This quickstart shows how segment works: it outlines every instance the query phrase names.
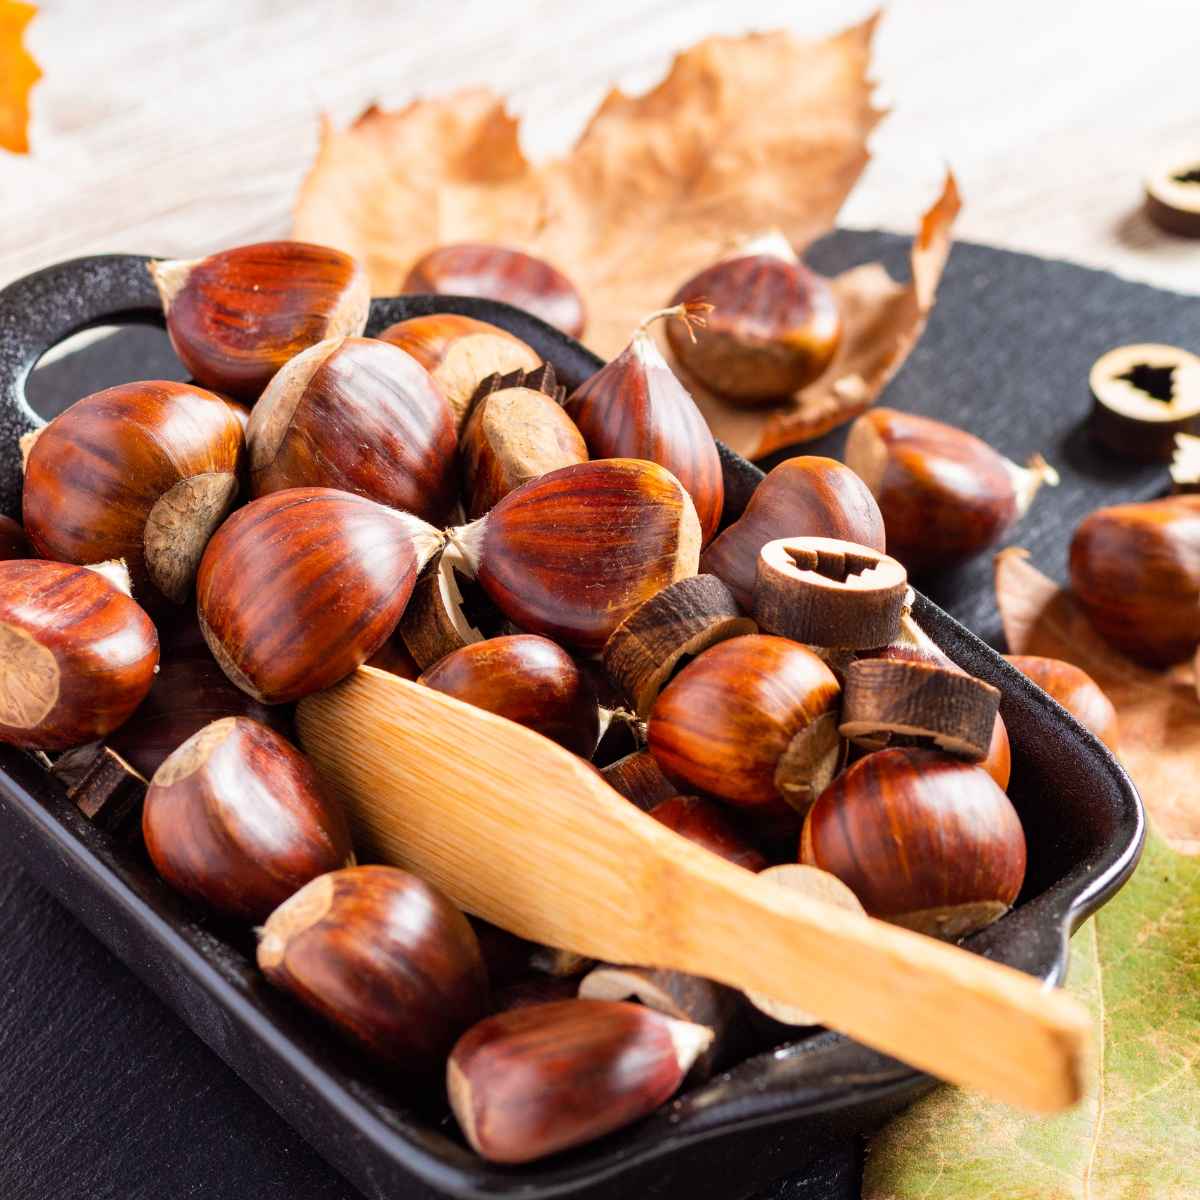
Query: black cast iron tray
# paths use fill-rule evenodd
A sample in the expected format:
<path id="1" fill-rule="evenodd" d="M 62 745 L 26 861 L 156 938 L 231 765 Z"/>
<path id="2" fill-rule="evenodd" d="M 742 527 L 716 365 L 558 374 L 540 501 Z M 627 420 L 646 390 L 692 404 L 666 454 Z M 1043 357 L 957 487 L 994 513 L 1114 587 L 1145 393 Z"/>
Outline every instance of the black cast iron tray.
<path id="1" fill-rule="evenodd" d="M 31 873 L 172 1008 L 208 1045 L 362 1191 L 380 1200 L 404 1197 L 647 1197 L 686 1194 L 692 1200 L 747 1196 L 810 1161 L 840 1137 L 870 1130 L 932 1085 L 929 1077 L 834 1033 L 823 1033 L 754 1057 L 681 1097 L 640 1124 L 578 1151 L 522 1169 L 503 1169 L 483 1163 L 464 1147 L 448 1121 L 432 1121 L 387 1090 L 288 999 L 264 985 L 252 965 L 245 935 L 199 917 L 157 880 L 138 847 L 112 840 L 90 824 L 30 756 L 0 746 L 0 827 Z M 978 639 L 923 597 L 918 597 L 914 615 L 958 663 L 999 687 L 1015 753 L 1011 794 L 1029 837 L 1029 864 L 1025 887 L 1013 913 L 965 942 L 971 949 L 1056 984 L 1065 975 L 1070 932 L 1114 894 L 1136 866 L 1145 827 L 1140 801 L 1128 777 L 1098 740 Z M 80 329 L 103 324 L 162 323 L 162 313 L 142 256 L 102 256 L 68 262 L 22 279 L 0 292 L 0 511 L 19 516 L 19 464 L 15 438 L 42 423 L 25 401 L 28 372 L 48 349 Z M 526 313 L 498 303 L 449 297 L 403 297 L 373 301 L 368 333 L 402 318 L 435 311 L 463 312 L 508 328 L 550 361 L 570 388 L 601 365 L 584 347 Z M 737 516 L 762 476 L 758 468 L 722 447 L 727 521 Z"/>

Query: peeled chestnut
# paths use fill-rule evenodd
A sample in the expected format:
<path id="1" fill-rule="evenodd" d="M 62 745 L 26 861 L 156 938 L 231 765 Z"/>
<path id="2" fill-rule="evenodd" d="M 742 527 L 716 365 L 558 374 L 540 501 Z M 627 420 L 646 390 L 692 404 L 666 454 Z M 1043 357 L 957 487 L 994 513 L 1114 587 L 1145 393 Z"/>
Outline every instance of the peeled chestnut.
<path id="1" fill-rule="evenodd" d="M 449 533 L 493 603 L 521 629 L 542 634 L 584 651 L 599 651 L 614 629 L 636 608 L 667 585 L 696 572 L 701 532 L 692 500 L 677 479 L 658 464 L 633 459 L 607 459 L 561 468 L 510 492 L 484 518 Z"/>
<path id="2" fill-rule="evenodd" d="M 1200 495 L 1183 494 L 1143 503 L 1134 503 L 1102 508 L 1086 518 L 1075 531 L 1070 550 L 1071 588 L 1095 630 L 1119 650 L 1150 666 L 1166 666 L 1190 656 L 1200 642 Z"/>
<path id="3" fill-rule="evenodd" d="M 1017 466 L 970 433 L 927 417 L 878 407 L 860 416 L 851 427 L 845 447 L 845 463 L 861 477 L 877 500 L 886 528 L 888 551 L 912 572 L 957 565 L 1001 539 L 1027 510 L 1042 484 L 1057 484 L 1058 474 L 1037 454 L 1026 469 Z"/>
<path id="4" fill-rule="evenodd" d="M 366 273 L 354 259 L 338 250 L 302 242 L 278 241 L 241 246 L 195 260 L 152 261 L 149 270 L 162 300 L 170 339 L 179 358 L 202 386 L 254 401 L 280 367 L 303 350 L 326 339 L 362 334 L 370 306 L 370 285 Z"/>
<path id="5" fill-rule="evenodd" d="M 20 524 L 11 518 L 0 515 L 0 561 L 33 557 L 33 552 Z"/>
<path id="6" fill-rule="evenodd" d="M 591 755 L 599 734 L 599 711 L 592 685 L 567 652 L 549 639 L 535 635 L 510 635 L 469 644 L 443 658 L 419 676 L 420 683 L 531 728 L 584 757 Z"/>
<path id="7" fill-rule="evenodd" d="M 751 241 L 732 256 L 701 271 L 676 291 L 673 304 L 705 299 L 714 307 L 706 329 L 692 342 L 678 329 L 667 328 L 672 350 L 686 370 L 711 389 L 739 402 L 756 403 L 793 393 L 818 378 L 830 364 L 840 341 L 841 321 L 831 283 L 804 266 L 783 234 L 776 233 Z"/>
<path id="8" fill-rule="evenodd" d="M 741 835 L 718 805 L 701 797 L 677 795 L 662 801 L 648 811 L 653 818 L 682 836 L 727 860 L 754 872 L 766 869 L 767 862 L 763 855 Z"/>
<path id="9" fill-rule="evenodd" d="M 495 325 L 469 317 L 447 313 L 436 313 L 409 319 L 390 325 L 378 337 L 403 349 L 428 370 L 453 410 L 457 424 L 463 423 L 479 384 L 493 374 L 506 375 L 517 370 L 534 371 L 540 365 L 541 359 L 527 344 Z"/>
<path id="10" fill-rule="evenodd" d="M 765 544 L 786 537 L 825 537 L 856 543 L 881 552 L 886 549 L 883 518 L 869 489 L 852 470 L 833 459 L 816 456 L 800 456 L 786 460 L 767 474 L 753 493 L 740 518 L 717 536 L 702 553 L 701 569 L 722 579 L 746 611 L 752 608 L 760 552 Z"/>
<path id="11" fill-rule="evenodd" d="M 652 314 L 640 324 L 625 350 L 575 390 L 566 402 L 566 411 L 581 431 L 591 453 L 596 457 L 644 459 L 659 463 L 673 473 L 686 488 L 696 508 L 704 543 L 714 536 L 721 520 L 724 498 L 722 470 L 716 444 L 706 422 L 692 398 L 668 366 L 648 328 L 657 319 L 676 317 L 691 337 L 693 327 L 703 326 L 703 304 L 683 305 Z"/>
<path id="12" fill-rule="evenodd" d="M 453 412 L 426 369 L 400 348 L 380 340 L 355 337 L 325 340 L 291 359 L 276 374 L 253 409 L 246 432 L 253 495 L 258 496 L 293 487 L 331 487 L 361 495 L 437 523 L 445 522 L 456 499 L 456 435 Z"/>
<path id="13" fill-rule="evenodd" d="M 102 738 L 126 721 L 149 692 L 158 661 L 159 647 L 155 628 L 142 608 L 104 574 L 84 567 L 31 559 L 0 561 L 0 742 L 28 749 L 64 749 Z"/>
<path id="14" fill-rule="evenodd" d="M 659 694 L 648 723 L 649 748 L 665 774 L 684 790 L 698 790 L 740 807 L 770 806 L 781 798 L 802 812 L 829 783 L 840 764 L 842 745 L 837 729 L 840 688 L 830 669 L 809 649 L 787 639 L 764 635 L 748 635 L 721 642 L 696 657 Z"/>
<path id="15" fill-rule="evenodd" d="M 460 243 L 440 246 L 426 253 L 410 269 L 401 290 L 410 293 L 434 293 L 477 297 L 505 302 L 531 313 L 573 337 L 579 337 L 583 330 L 585 318 L 582 298 L 569 279 L 549 263 L 519 250 L 491 244 Z"/>
<path id="16" fill-rule="evenodd" d="M 176 605 L 188 600 L 197 566 L 208 540 L 234 503 L 244 448 L 243 429 L 230 405 L 218 395 L 187 385 L 163 380 L 125 384 L 87 396 L 56 417 L 39 433 L 28 454 L 23 493 L 23 514 L 26 533 L 41 557 L 84 565 L 123 558 L 130 572 L 135 595 L 148 604 L 164 598 Z"/>
<path id="17" fill-rule="evenodd" d="M 214 657 L 231 680 L 250 695 L 268 704 L 285 703 L 333 685 L 377 652 L 398 624 L 421 568 L 442 543 L 441 534 L 415 517 L 346 492 L 322 488 L 299 488 L 274 493 L 253 501 L 233 515 L 210 540 L 197 576 L 197 606 L 201 629 Z"/>
<path id="18" fill-rule="evenodd" d="M 454 1113 L 470 1145 L 489 1162 L 526 1163 L 595 1139 L 647 1115 L 676 1092 L 694 1061 L 713 1039 L 711 1029 L 676 1020 L 643 1006 L 621 1002 L 578 999 L 512 1010 L 489 1017 L 470 1029 L 453 1048 L 447 1067 L 447 1088 Z"/>
<path id="19" fill-rule="evenodd" d="M 819 797 L 808 813 L 801 836 L 800 861 L 833 873 L 851 888 L 869 914 L 935 936 L 958 939 L 996 920 L 1010 908 L 1020 891 L 1026 867 L 1026 845 L 1021 823 L 1009 799 L 984 770 L 933 750 L 891 747 L 868 755 L 845 770 Z"/>
<path id="20" fill-rule="evenodd" d="M 440 1070 L 456 1038 L 483 1015 L 487 1007 L 487 978 L 477 939 L 466 917 L 439 891 L 407 871 L 385 866 L 361 866 L 335 871 L 312 880 L 276 909 L 261 928 L 256 961 L 268 979 L 318 1013 L 377 1061 L 407 1077 L 426 1081 Z"/>
<path id="21" fill-rule="evenodd" d="M 1118 717 L 1113 704 L 1092 677 L 1080 668 L 1062 660 L 1041 656 L 1018 655 L 1006 656 L 1006 660 L 1029 678 L 1060 704 L 1114 752 L 1118 750 Z"/>
<path id="22" fill-rule="evenodd" d="M 343 809 L 323 793 L 315 772 L 304 756 L 274 730 L 246 717 L 227 717 L 211 723 L 179 746 L 156 771 L 146 794 L 142 824 L 145 846 L 160 876 L 175 889 L 221 914 L 254 923 L 264 921 L 274 909 L 313 878 L 354 862 L 350 835 Z"/>

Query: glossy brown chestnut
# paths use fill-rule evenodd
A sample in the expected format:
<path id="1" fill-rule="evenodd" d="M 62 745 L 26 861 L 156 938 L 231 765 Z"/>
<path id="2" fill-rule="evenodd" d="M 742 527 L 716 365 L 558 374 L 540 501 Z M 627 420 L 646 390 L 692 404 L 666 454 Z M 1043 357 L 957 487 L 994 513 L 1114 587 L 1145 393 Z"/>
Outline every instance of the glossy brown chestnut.
<path id="1" fill-rule="evenodd" d="M 581 336 L 585 322 L 583 299 L 569 279 L 549 263 L 519 250 L 492 244 L 459 243 L 440 246 L 426 253 L 410 268 L 402 290 L 409 293 L 433 293 L 478 297 L 505 302 L 531 313 L 573 337 Z"/>
<path id="2" fill-rule="evenodd" d="M 1026 845 L 1021 823 L 1008 798 L 984 770 L 930 749 L 890 748 L 870 754 L 849 767 L 824 791 L 808 813 L 801 838 L 800 861 L 833 873 L 851 888 L 869 914 L 939 937 L 958 938 L 995 921 L 1009 909 L 1020 891 L 1026 864 Z"/>
<path id="3" fill-rule="evenodd" d="M 162 380 L 124 384 L 84 397 L 41 430 L 28 455 L 23 493 L 24 524 L 29 539 L 42 557 L 83 565 L 123 559 L 131 573 L 135 597 L 151 606 L 164 599 L 179 606 L 190 597 L 194 576 L 206 543 L 235 501 L 244 449 L 243 429 L 230 405 L 218 395 L 187 385 Z"/>
<path id="4" fill-rule="evenodd" d="M 426 1081 L 441 1069 L 456 1038 L 483 1015 L 487 1007 L 487 978 L 477 939 L 467 919 L 435 888 L 405 871 L 385 866 L 359 866 L 316 877 L 274 911 L 260 932 L 257 963 L 270 982 L 294 995 L 377 1061 L 405 1076 Z"/>
<path id="5" fill-rule="evenodd" d="M 818 378 L 830 364 L 840 341 L 841 321 L 831 283 L 804 266 L 781 233 L 753 240 L 734 255 L 703 270 L 678 289 L 672 304 L 703 299 L 714 305 L 707 327 L 693 342 L 676 329 L 667 329 L 672 350 L 687 371 L 709 387 L 736 401 L 753 404 L 795 392 Z"/>
<path id="6" fill-rule="evenodd" d="M 590 1141 L 647 1115 L 675 1093 L 695 1059 L 713 1039 L 710 1029 L 675 1020 L 643 1006 L 619 1002 L 579 999 L 513 1010 L 490 1017 L 470 1029 L 453 1048 L 447 1067 L 447 1088 L 454 1113 L 469 1143 L 484 1159 L 507 1163 L 528 1162 Z"/>
<path id="7" fill-rule="evenodd" d="M 451 533 L 492 602 L 521 629 L 542 634 L 584 651 L 599 651 L 614 629 L 636 608 L 667 585 L 696 572 L 700 545 L 700 527 L 692 501 L 678 480 L 658 464 L 632 459 L 604 459 L 560 469 L 526 484 L 505 496 L 486 517 Z"/>
<path id="8" fill-rule="evenodd" d="M 365 271 L 354 259 L 338 250 L 302 242 L 276 241 L 236 247 L 201 259 L 151 262 L 150 271 L 163 303 L 169 337 L 178 356 L 202 385 L 253 402 L 279 368 L 300 352 L 325 339 L 362 334 L 369 310 L 371 288 Z"/>
<path id="9" fill-rule="evenodd" d="M 15 559 L 33 558 L 33 551 L 20 524 L 11 518 L 0 515 L 0 561 Z"/>
<path id="10" fill-rule="evenodd" d="M 1190 656 L 1200 642 L 1200 495 L 1184 494 L 1147 502 L 1105 507 L 1088 516 L 1075 531 L 1070 550 L 1070 577 L 1073 591 L 1093 627 L 1114 646 L 1136 660 L 1154 666 L 1166 666 Z"/>
<path id="11" fill-rule="evenodd" d="M 244 717 L 226 717 L 209 724 L 178 747 L 156 771 L 146 795 L 142 823 L 145 846 L 159 874 L 171 887 L 223 915 L 255 923 L 264 921 L 274 909 L 313 878 L 353 863 L 351 840 L 344 812 L 323 792 L 312 766 L 287 740 L 263 724 Z"/>
<path id="12" fill-rule="evenodd" d="M 505 375 L 518 370 L 535 371 L 541 360 L 531 347 L 506 331 L 489 323 L 461 315 L 444 313 L 411 318 L 391 325 L 380 334 L 380 338 L 406 351 L 428 370 L 453 410 L 458 425 L 464 421 L 472 399 L 483 380 L 494 374 Z"/>
<path id="13" fill-rule="evenodd" d="M 768 806 L 781 798 L 803 811 L 831 780 L 839 763 L 842 746 L 837 730 L 840 689 L 831 671 L 811 650 L 787 639 L 764 635 L 749 635 L 718 643 L 688 664 L 659 694 L 648 724 L 649 748 L 666 775 L 688 791 L 698 790 L 740 807 Z"/>
<path id="14" fill-rule="evenodd" d="M 1118 752 L 1118 716 L 1112 703 L 1093 678 L 1079 667 L 1059 659 L 1028 655 L 1009 655 L 1006 660 L 1028 677 L 1074 716 L 1114 752 Z"/>
<path id="15" fill-rule="evenodd" d="M 701 569 L 722 579 L 746 611 L 752 608 L 760 551 L 766 543 L 785 537 L 828 537 L 856 543 L 883 553 L 886 548 L 883 518 L 869 489 L 852 470 L 833 459 L 816 456 L 801 456 L 784 461 L 767 474 L 754 492 L 740 518 L 717 536 L 706 548 L 701 559 Z"/>
<path id="16" fill-rule="evenodd" d="M 597 457 L 645 459 L 667 467 L 686 488 L 695 504 L 705 544 L 715 535 L 721 519 L 724 497 L 722 470 L 716 444 L 706 422 L 692 398 L 669 367 L 648 329 L 652 321 L 676 316 L 689 333 L 693 325 L 702 325 L 703 318 L 684 305 L 652 314 L 638 327 L 626 349 L 573 392 L 566 402 L 566 411 L 583 435 L 591 454 Z"/>
<path id="17" fill-rule="evenodd" d="M 1028 468 L 1018 467 L 975 436 L 955 427 L 923 416 L 878 407 L 860 416 L 851 427 L 845 447 L 845 463 L 861 477 L 877 500 L 885 524 L 888 551 L 912 572 L 952 566 L 967 560 L 1002 538 L 1025 512 L 1043 483 L 1057 484 L 1058 476 L 1039 454 L 1033 457 Z"/>
<path id="18" fill-rule="evenodd" d="M 441 534 L 417 518 L 349 493 L 324 488 L 303 488 L 277 492 L 253 501 L 233 515 L 211 539 L 197 576 L 197 604 L 201 630 L 215 658 L 232 681 L 250 695 L 269 704 L 285 703 L 331 686 L 371 657 L 391 634 L 403 612 L 420 569 L 441 543 Z"/>
<path id="19" fill-rule="evenodd" d="M 105 575 L 87 568 L 38 560 L 0 561 L 0 742 L 28 749 L 64 749 L 104 737 L 128 718 L 147 695 L 158 663 L 158 636 L 147 614 Z"/>
<path id="20" fill-rule="evenodd" d="M 676 795 L 659 803 L 649 811 L 653 818 L 682 836 L 727 860 L 752 872 L 762 871 L 768 866 L 766 858 L 740 834 L 717 804 L 701 797 Z"/>
<path id="21" fill-rule="evenodd" d="M 399 348 L 381 340 L 353 337 L 323 341 L 291 359 L 276 374 L 253 409 L 246 432 L 252 492 L 257 496 L 294 487 L 330 487 L 361 495 L 441 525 L 456 501 L 456 437 L 453 413 L 425 367 Z"/>
<path id="22" fill-rule="evenodd" d="M 599 731 L 599 711 L 592 685 L 568 654 L 554 642 L 538 635 L 512 635 L 476 642 L 447 655 L 421 675 L 418 682 L 540 732 L 575 753 L 587 758 L 595 747 Z"/>

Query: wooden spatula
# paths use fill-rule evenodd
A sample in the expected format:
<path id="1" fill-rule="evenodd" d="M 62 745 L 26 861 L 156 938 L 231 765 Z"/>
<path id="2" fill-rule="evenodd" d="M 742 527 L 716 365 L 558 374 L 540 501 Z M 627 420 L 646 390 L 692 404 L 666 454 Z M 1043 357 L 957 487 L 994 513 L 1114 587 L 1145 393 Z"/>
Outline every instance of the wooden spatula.
<path id="1" fill-rule="evenodd" d="M 348 806 L 361 858 L 402 865 L 440 887 L 463 908 L 527 938 L 613 962 L 682 970 L 801 1006 L 832 1027 L 932 1074 L 1028 1109 L 1052 1112 L 1080 1098 L 1089 1016 L 1073 998 L 1013 969 L 936 940 L 775 888 L 666 829 L 615 792 L 589 765 L 536 733 L 424 687 L 367 666 L 338 687 L 302 701 L 297 718 L 304 747 Z"/>

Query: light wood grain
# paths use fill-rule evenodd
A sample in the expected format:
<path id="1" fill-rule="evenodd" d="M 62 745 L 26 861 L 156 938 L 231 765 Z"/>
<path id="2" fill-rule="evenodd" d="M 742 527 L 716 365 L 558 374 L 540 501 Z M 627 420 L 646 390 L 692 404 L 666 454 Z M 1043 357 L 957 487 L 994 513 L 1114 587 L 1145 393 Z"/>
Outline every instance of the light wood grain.
<path id="1" fill-rule="evenodd" d="M 336 688 L 302 701 L 297 716 L 302 742 L 323 777 L 348 807 L 360 856 L 404 866 L 442 888 L 462 907 L 522 936 L 603 960 L 688 972 L 801 1007 L 828 1025 L 948 1080 L 1034 1111 L 1057 1111 L 1080 1098 L 1089 1018 L 1077 1001 L 1018 972 L 955 947 L 785 890 L 686 841 L 622 798 L 584 761 L 521 726 L 380 670 L 364 668 Z"/>
<path id="2" fill-rule="evenodd" d="M 56 0 L 32 24 L 29 42 L 47 74 L 34 96 L 33 156 L 0 155 L 0 283 L 61 258 L 110 250 L 186 256 L 288 231 L 291 200 L 314 152 L 321 111 L 344 123 L 373 100 L 389 105 L 471 84 L 487 84 L 512 97 L 528 152 L 537 157 L 565 150 L 611 83 L 641 91 L 661 78 L 673 52 L 708 33 L 788 26 L 813 35 L 841 27 L 869 12 L 871 1 L 695 0 L 621 0 L 591 5 L 525 0 L 457 2 L 210 0 L 149 5 L 137 0 Z M 1194 84 L 1200 51 L 1200 5 L 1179 0 L 1142 0 L 1134 7 L 1113 0 L 1011 0 L 1003 5 L 941 0 L 893 0 L 878 37 L 878 72 L 884 96 L 896 109 L 874 138 L 875 159 L 842 214 L 847 225 L 913 230 L 918 214 L 935 193 L 944 161 L 957 170 L 966 199 L 958 236 L 1074 260 L 1184 291 L 1200 291 L 1200 244 L 1160 234 L 1140 215 L 1140 178 L 1158 162 L 1200 152 Z"/>

